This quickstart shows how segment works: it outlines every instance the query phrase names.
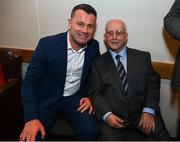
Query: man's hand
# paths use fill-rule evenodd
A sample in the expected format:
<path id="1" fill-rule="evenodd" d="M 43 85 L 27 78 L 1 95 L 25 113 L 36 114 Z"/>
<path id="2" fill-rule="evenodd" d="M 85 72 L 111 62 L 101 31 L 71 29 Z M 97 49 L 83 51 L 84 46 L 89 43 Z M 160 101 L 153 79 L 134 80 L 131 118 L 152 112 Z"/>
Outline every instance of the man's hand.
<path id="1" fill-rule="evenodd" d="M 124 120 L 123 120 L 112 113 L 107 117 L 106 121 L 110 127 L 117 128 L 121 128 L 125 127 L 123 123 L 124 123 Z"/>
<path id="2" fill-rule="evenodd" d="M 143 112 L 141 118 L 139 125 L 140 126 L 143 128 L 144 133 L 148 134 L 152 132 L 150 131 L 154 131 L 155 129 L 155 121 L 154 116 L 148 113 Z"/>
<path id="3" fill-rule="evenodd" d="M 42 138 L 43 140 L 45 137 L 45 130 L 42 124 L 38 119 L 36 119 L 26 122 L 23 130 L 20 136 L 19 141 L 34 141 L 36 140 L 36 136 L 39 131 L 40 131 Z"/>
<path id="4" fill-rule="evenodd" d="M 79 103 L 80 105 L 78 109 L 78 111 L 80 111 L 82 113 L 89 109 L 89 114 L 92 114 L 93 112 L 93 108 L 89 99 L 90 98 L 81 98 Z"/>

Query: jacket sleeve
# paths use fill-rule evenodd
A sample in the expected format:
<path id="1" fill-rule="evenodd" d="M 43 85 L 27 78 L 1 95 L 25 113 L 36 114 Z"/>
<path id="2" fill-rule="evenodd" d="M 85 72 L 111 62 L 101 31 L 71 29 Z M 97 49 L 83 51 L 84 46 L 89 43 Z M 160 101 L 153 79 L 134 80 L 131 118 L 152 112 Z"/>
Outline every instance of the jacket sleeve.
<path id="1" fill-rule="evenodd" d="M 159 111 L 159 107 L 160 95 L 160 76 L 153 68 L 151 60 L 150 54 L 148 54 L 147 59 L 147 96 L 146 100 L 145 107 L 148 107 L 154 109 L 155 111 Z"/>
<path id="2" fill-rule="evenodd" d="M 33 119 L 38 119 L 38 112 L 37 95 L 37 89 L 40 83 L 46 69 L 45 57 L 44 52 L 42 46 L 43 46 L 43 42 L 42 38 L 39 42 L 37 47 L 33 54 L 32 59 L 27 69 L 26 74 L 23 80 L 23 83 L 21 89 L 22 102 L 24 114 L 24 121 L 26 122 Z"/>

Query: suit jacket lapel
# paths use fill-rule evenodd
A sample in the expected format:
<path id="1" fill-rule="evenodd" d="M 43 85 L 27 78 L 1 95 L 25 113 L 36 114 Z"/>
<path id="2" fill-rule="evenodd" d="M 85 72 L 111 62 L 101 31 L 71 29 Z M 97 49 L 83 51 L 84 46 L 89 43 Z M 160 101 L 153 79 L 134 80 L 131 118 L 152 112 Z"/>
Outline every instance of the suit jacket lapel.
<path id="1" fill-rule="evenodd" d="M 128 92 L 127 96 L 129 99 L 130 96 L 128 95 L 132 93 L 129 92 L 133 89 L 130 88 L 133 86 L 132 82 L 134 74 L 135 75 L 137 75 L 135 71 L 134 71 L 136 67 L 134 62 L 135 62 L 133 54 L 133 50 L 132 50 L 129 48 L 127 48 L 127 68 L 128 82 Z"/>
<path id="2" fill-rule="evenodd" d="M 66 77 L 67 60 L 67 42 L 63 42 L 66 41 L 67 41 L 67 32 L 63 34 L 59 37 L 58 41 L 57 46 L 56 50 L 57 49 L 55 52 L 55 55 L 56 53 L 59 59 L 57 66 L 58 66 L 59 72 L 58 70 L 59 74 L 56 76 L 59 76 L 60 83 L 61 82 L 64 86 Z M 53 56 L 55 56 L 54 54 Z"/>
<path id="3" fill-rule="evenodd" d="M 80 87 L 82 87 L 84 83 L 89 70 L 91 61 L 92 60 L 92 56 L 93 54 L 90 46 L 86 47 L 85 51 L 85 55 L 83 68 L 81 80 L 81 84 Z"/>

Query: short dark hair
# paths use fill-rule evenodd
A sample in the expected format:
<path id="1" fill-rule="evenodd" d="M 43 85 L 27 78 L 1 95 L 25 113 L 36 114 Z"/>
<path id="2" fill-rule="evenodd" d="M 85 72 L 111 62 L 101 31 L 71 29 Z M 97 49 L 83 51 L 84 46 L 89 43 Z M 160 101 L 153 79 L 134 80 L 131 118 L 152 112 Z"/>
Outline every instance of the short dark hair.
<path id="1" fill-rule="evenodd" d="M 76 5 L 72 10 L 71 15 L 71 19 L 73 17 L 76 11 L 81 9 L 82 10 L 86 12 L 88 14 L 93 14 L 97 19 L 97 12 L 96 11 L 91 5 L 87 4 L 78 4 L 80 5 Z"/>

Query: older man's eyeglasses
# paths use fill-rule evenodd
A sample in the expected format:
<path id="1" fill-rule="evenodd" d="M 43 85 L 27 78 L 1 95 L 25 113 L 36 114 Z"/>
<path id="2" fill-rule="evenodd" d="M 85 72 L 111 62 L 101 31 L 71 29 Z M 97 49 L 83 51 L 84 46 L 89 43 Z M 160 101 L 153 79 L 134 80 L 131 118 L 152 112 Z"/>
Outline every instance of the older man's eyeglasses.
<path id="1" fill-rule="evenodd" d="M 115 37 L 113 36 L 119 37 L 124 36 L 126 33 L 122 31 L 110 31 L 106 33 L 106 36 L 111 37 Z"/>

